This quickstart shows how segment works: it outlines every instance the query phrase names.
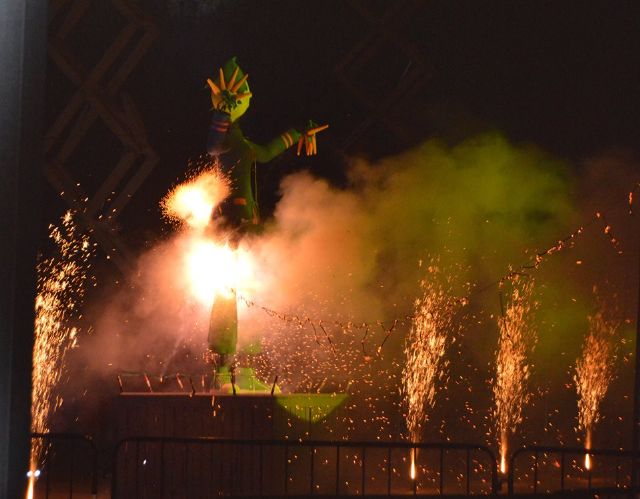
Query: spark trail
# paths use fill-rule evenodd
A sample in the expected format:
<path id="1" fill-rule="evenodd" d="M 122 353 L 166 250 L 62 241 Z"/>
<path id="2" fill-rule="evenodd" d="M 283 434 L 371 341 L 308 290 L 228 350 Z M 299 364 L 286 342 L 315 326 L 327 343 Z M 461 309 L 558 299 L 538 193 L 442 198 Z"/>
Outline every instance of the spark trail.
<path id="1" fill-rule="evenodd" d="M 583 343 L 581 357 L 577 360 L 574 378 L 578 399 L 578 429 L 585 432 L 585 448 L 590 450 L 592 443 L 592 432 L 600 417 L 599 407 L 605 396 L 614 374 L 614 365 L 615 349 L 613 338 L 619 326 L 619 322 L 606 317 L 602 308 L 594 315 L 588 317 L 589 323 L 589 331 Z M 590 470 L 591 464 L 589 454 L 585 454 L 585 467 Z"/>
<path id="2" fill-rule="evenodd" d="M 54 256 L 40 260 L 37 266 L 37 294 L 35 304 L 35 338 L 33 352 L 31 427 L 32 432 L 43 433 L 48 431 L 50 418 L 62 404 L 62 399 L 55 390 L 62 377 L 65 358 L 68 351 L 76 345 L 78 330 L 72 323 L 81 317 L 80 306 L 82 301 L 93 249 L 87 237 L 79 234 L 71 212 L 67 212 L 62 219 L 60 226 L 50 225 L 49 237 L 55 245 Z M 46 451 L 40 440 L 34 440 L 31 447 L 29 489 L 32 493 L 37 468 L 45 458 Z"/>
<path id="3" fill-rule="evenodd" d="M 529 355 L 535 344 L 536 334 L 531 322 L 531 316 L 535 305 L 532 299 L 533 279 L 516 276 L 511 281 L 513 287 L 509 303 L 503 314 L 498 320 L 500 334 L 496 359 L 496 376 L 493 388 L 494 404 L 493 415 L 495 420 L 500 450 L 500 472 L 507 473 L 507 457 L 509 449 L 509 436 L 514 433 L 523 418 L 523 409 L 530 396 L 527 386 L 530 373 Z"/>

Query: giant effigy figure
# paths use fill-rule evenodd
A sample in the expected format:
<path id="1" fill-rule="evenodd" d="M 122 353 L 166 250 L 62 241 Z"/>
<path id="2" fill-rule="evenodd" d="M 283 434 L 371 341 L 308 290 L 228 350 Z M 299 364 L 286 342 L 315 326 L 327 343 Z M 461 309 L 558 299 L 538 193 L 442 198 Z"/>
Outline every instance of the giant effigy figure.
<path id="1" fill-rule="evenodd" d="M 257 230 L 260 218 L 254 190 L 255 163 L 267 163 L 297 143 L 297 155 L 304 148 L 306 155 L 317 154 L 316 134 L 328 126 L 317 127 L 312 121 L 302 132 L 294 128 L 289 128 L 265 145 L 256 144 L 245 138 L 238 121 L 248 109 L 252 95 L 248 82 L 248 75 L 243 72 L 233 57 L 221 68 L 216 80 L 208 79 L 213 110 L 207 142 L 207 153 L 216 158 L 222 170 L 229 177 L 231 193 L 215 211 L 213 217 L 222 217 L 222 225 L 231 233 L 230 244 L 236 247 L 243 234 Z M 211 311 L 208 339 L 209 349 L 216 358 L 218 378 L 231 377 L 238 333 L 237 302 L 235 290 L 231 290 L 230 296 L 216 296 Z"/>

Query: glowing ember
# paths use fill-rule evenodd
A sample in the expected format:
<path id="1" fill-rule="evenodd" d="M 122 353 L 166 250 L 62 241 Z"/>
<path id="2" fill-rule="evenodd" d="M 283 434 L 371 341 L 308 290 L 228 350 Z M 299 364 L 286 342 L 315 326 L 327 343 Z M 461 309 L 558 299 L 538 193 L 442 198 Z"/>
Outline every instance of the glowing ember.
<path id="1" fill-rule="evenodd" d="M 590 454 L 585 454 L 585 469 L 587 470 L 591 470 L 591 459 Z"/>
<path id="2" fill-rule="evenodd" d="M 578 398 L 578 429 L 585 432 L 585 449 L 591 449 L 592 430 L 600 418 L 599 409 L 600 405 L 607 391 L 609 384 L 613 377 L 613 363 L 615 352 L 614 344 L 612 340 L 620 323 L 606 318 L 601 309 L 593 316 L 589 316 L 589 332 L 583 344 L 581 357 L 576 363 L 576 368 L 574 377 Z M 590 469 L 591 465 L 589 454 L 585 454 L 585 468 Z"/>
<path id="3" fill-rule="evenodd" d="M 61 227 L 50 226 L 50 238 L 55 244 L 56 255 L 40 261 L 37 266 L 37 293 L 35 305 L 35 338 L 33 352 L 31 423 L 32 432 L 43 433 L 47 431 L 50 418 L 62 403 L 61 397 L 54 392 L 63 372 L 65 355 L 77 342 L 77 328 L 70 325 L 79 313 L 79 306 L 84 294 L 84 290 L 92 249 L 87 237 L 78 235 L 71 212 L 67 212 L 63 218 Z M 37 464 L 43 460 L 43 447 L 41 441 L 36 439 L 31 446 L 31 462 L 29 478 L 29 490 L 33 495 L 33 483 L 38 476 Z"/>
<path id="4" fill-rule="evenodd" d="M 242 249 L 233 250 L 227 243 L 221 244 L 209 239 L 194 237 L 188 241 L 185 251 L 185 273 L 190 291 L 199 302 L 206 306 L 210 306 L 217 295 L 230 298 L 236 293 L 240 293 L 255 289 L 254 266 L 249 252 Z"/>
<path id="5" fill-rule="evenodd" d="M 191 179 L 177 186 L 162 200 L 161 205 L 164 215 L 171 219 L 187 223 L 192 229 L 204 229 L 210 222 L 213 210 L 230 194 L 229 179 L 215 166 L 202 171 Z"/>
<path id="6" fill-rule="evenodd" d="M 517 427 L 522 421 L 522 410 L 530 396 L 526 386 L 530 374 L 529 370 L 528 355 L 535 343 L 535 332 L 531 325 L 531 313 L 534 305 L 531 300 L 533 280 L 516 277 L 512 280 L 513 288 L 510 302 L 502 317 L 498 319 L 500 334 L 496 363 L 496 377 L 493 389 L 495 407 L 493 412 L 496 423 L 500 449 L 500 470 L 503 474 L 507 472 L 507 457 L 509 449 L 509 435 L 515 432 Z"/>

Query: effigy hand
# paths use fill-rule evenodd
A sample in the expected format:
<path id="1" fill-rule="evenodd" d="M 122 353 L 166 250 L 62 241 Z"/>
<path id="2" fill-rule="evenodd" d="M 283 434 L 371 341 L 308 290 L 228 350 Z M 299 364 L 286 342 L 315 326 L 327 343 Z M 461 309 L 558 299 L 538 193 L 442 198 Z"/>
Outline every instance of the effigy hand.
<path id="1" fill-rule="evenodd" d="M 306 155 L 309 156 L 317 154 L 317 142 L 316 137 L 317 133 L 327 129 L 329 126 L 328 124 L 320 126 L 313 122 L 314 121 L 309 120 L 308 124 L 305 131 L 301 133 L 300 137 L 298 141 L 297 152 L 299 156 L 302 149 L 304 143 Z"/>
<path id="2" fill-rule="evenodd" d="M 219 69 L 219 86 L 214 83 L 211 78 L 206 80 L 211 90 L 211 97 L 214 109 L 229 113 L 239 105 L 241 100 L 252 96 L 251 92 L 247 92 L 238 94 L 238 91 L 247 80 L 249 74 L 245 74 L 240 80 L 236 82 L 239 68 L 236 67 L 229 81 L 225 83 L 224 73 L 222 68 Z"/>

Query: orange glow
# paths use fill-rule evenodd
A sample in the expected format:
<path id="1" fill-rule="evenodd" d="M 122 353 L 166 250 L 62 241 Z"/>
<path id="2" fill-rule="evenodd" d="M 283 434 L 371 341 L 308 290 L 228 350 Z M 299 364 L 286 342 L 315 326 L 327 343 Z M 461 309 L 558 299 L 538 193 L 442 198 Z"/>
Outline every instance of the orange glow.
<path id="1" fill-rule="evenodd" d="M 587 450 L 591 449 L 591 444 L 592 436 L 591 431 L 589 428 L 586 433 L 585 446 Z M 592 466 L 591 458 L 590 454 L 585 454 L 585 459 L 584 463 L 585 467 L 586 470 L 590 470 Z"/>
<path id="2" fill-rule="evenodd" d="M 415 457 L 416 450 L 412 449 L 410 453 L 410 458 L 411 462 L 410 467 L 410 474 L 411 480 L 415 480 L 416 478 L 416 464 L 415 460 L 416 456 Z"/>
<path id="3" fill-rule="evenodd" d="M 177 186 L 163 199 L 161 204 L 164 215 L 171 219 L 184 222 L 194 229 L 204 229 L 209 224 L 214 208 L 222 202 L 230 193 L 229 180 L 218 168 L 212 168 Z"/>
<path id="4" fill-rule="evenodd" d="M 508 443 L 508 439 L 506 433 L 501 436 L 500 455 L 500 471 L 503 475 L 507 473 L 507 461 Z"/>
<path id="5" fill-rule="evenodd" d="M 26 499 L 33 499 L 34 497 L 35 483 L 37 479 L 40 474 L 40 472 L 37 468 L 34 462 L 32 460 L 29 472 L 27 473 L 28 479 L 28 483 L 27 490 L 25 495 Z"/>
<path id="6" fill-rule="evenodd" d="M 28 485 L 26 495 L 26 499 L 33 499 L 34 495 L 35 476 L 31 475 L 28 481 Z"/>
<path id="7" fill-rule="evenodd" d="M 236 293 L 255 289 L 254 266 L 250 255 L 247 251 L 240 249 L 233 250 L 228 244 L 221 244 L 209 239 L 195 238 L 189 241 L 189 245 L 185 252 L 185 273 L 191 294 L 201 303 L 206 306 L 210 306 L 217 295 L 230 298 Z"/>

